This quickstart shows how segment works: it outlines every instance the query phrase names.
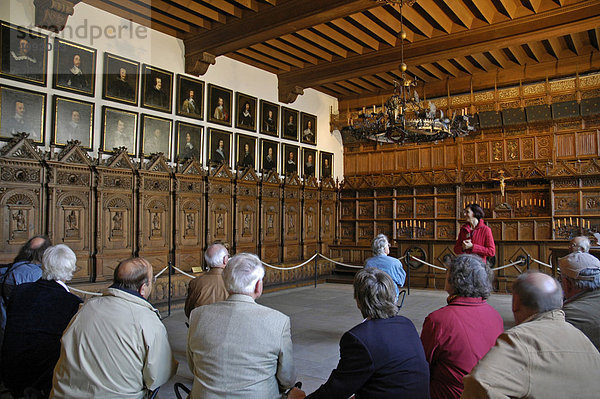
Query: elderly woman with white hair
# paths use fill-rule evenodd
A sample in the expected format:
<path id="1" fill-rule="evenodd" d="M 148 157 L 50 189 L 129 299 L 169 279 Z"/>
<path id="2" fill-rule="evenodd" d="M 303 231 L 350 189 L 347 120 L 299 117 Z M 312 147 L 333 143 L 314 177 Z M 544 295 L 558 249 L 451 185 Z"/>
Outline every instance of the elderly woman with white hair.
<path id="1" fill-rule="evenodd" d="M 4 382 L 14 397 L 22 397 L 25 389 L 39 391 L 43 397 L 47 397 L 51 389 L 53 369 L 60 355 L 60 339 L 65 329 L 83 301 L 71 293 L 65 283 L 71 279 L 76 269 L 76 255 L 67 245 L 59 244 L 45 250 L 42 260 L 42 278 L 35 282 L 18 285 L 11 294 L 7 310 L 7 322 L 2 349 L 1 370 Z"/>
<path id="2" fill-rule="evenodd" d="M 403 287 L 406 277 L 406 273 L 400 260 L 394 257 L 388 256 L 390 251 L 389 242 L 387 238 L 384 234 L 379 234 L 372 240 L 372 248 L 373 256 L 369 258 L 365 261 L 365 268 L 373 267 L 386 272 L 393 280 L 396 286 L 395 289 L 397 297 L 399 293 L 398 286 Z"/>

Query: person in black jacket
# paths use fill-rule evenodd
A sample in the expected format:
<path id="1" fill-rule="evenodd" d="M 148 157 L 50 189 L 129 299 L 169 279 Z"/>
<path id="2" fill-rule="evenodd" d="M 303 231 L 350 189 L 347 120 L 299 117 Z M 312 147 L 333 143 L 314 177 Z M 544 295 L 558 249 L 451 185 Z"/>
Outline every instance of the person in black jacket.
<path id="1" fill-rule="evenodd" d="M 42 393 L 42 397 L 47 397 L 51 390 L 53 371 L 60 354 L 61 345 L 60 341 L 62 334 L 82 302 L 80 298 L 70 292 L 64 282 L 71 279 L 76 267 L 76 255 L 67 245 L 61 244 L 49 248 L 44 252 L 42 263 L 42 278 L 35 282 L 18 285 L 12 292 L 7 309 L 7 321 L 0 362 L 3 381 L 14 397 L 23 397 L 25 388 L 33 388 Z"/>
<path id="2" fill-rule="evenodd" d="M 425 358 L 424 351 L 415 327 L 410 320 L 397 314 L 395 285 L 390 276 L 383 271 L 373 268 L 366 268 L 357 273 L 354 282 L 354 296 L 358 307 L 365 319 L 362 323 L 356 326 L 342 336 L 340 343 L 340 358 L 337 368 L 333 370 L 328 380 L 316 391 L 306 397 L 312 399 L 346 399 L 354 394 L 356 399 L 387 399 L 392 398 L 429 399 L 429 366 Z M 304 392 L 294 387 L 289 394 L 290 399 L 305 398 Z"/>

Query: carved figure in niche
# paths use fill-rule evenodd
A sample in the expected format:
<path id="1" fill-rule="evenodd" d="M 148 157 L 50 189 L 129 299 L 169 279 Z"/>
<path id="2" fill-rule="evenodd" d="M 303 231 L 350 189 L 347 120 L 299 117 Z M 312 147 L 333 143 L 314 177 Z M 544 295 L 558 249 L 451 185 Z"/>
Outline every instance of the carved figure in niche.
<path id="1" fill-rule="evenodd" d="M 312 232 L 313 230 L 313 215 L 309 213 L 307 216 L 307 232 Z"/>
<path id="2" fill-rule="evenodd" d="M 153 213 L 152 222 L 152 229 L 153 231 L 157 231 L 160 230 L 161 226 L 161 222 L 159 213 Z"/>
<path id="3" fill-rule="evenodd" d="M 295 232 L 295 226 L 294 219 L 294 215 L 289 215 L 288 222 L 288 233 L 292 233 Z"/>
<path id="4" fill-rule="evenodd" d="M 114 236 L 118 235 L 122 235 L 122 212 L 118 210 L 113 216 L 111 220 L 112 222 L 111 234 Z"/>
<path id="5" fill-rule="evenodd" d="M 325 216 L 324 225 L 324 230 L 325 232 L 329 232 L 330 230 L 330 222 L 329 215 L 327 215 Z"/>
<path id="6" fill-rule="evenodd" d="M 188 213 L 187 215 L 186 213 L 186 230 L 191 231 L 193 231 L 195 228 L 195 223 L 194 216 L 192 213 Z"/>
<path id="7" fill-rule="evenodd" d="M 79 230 L 78 225 L 78 218 L 77 214 L 75 210 L 71 210 L 71 211 L 66 217 L 66 236 L 68 237 L 72 237 L 77 235 Z"/>
<path id="8" fill-rule="evenodd" d="M 267 213 L 267 234 L 269 235 L 273 234 L 274 228 L 274 218 L 273 214 L 269 213 L 268 215 Z"/>
<path id="9" fill-rule="evenodd" d="M 13 217 L 12 217 L 15 222 L 14 224 L 15 226 L 14 230 L 17 231 L 25 231 L 26 229 L 26 224 L 25 217 L 22 210 L 18 210 L 17 212 L 13 214 Z"/>
<path id="10" fill-rule="evenodd" d="M 504 201 L 506 185 L 506 180 L 510 180 L 512 178 L 510 177 L 505 177 L 504 175 L 504 171 L 502 170 L 498 171 L 499 177 L 492 180 L 496 180 L 500 182 L 500 186 L 501 196 Z"/>
<path id="11" fill-rule="evenodd" d="M 222 214 L 220 212 L 217 216 L 216 221 L 216 230 L 217 234 L 223 234 L 224 232 L 224 219 Z"/>
<path id="12" fill-rule="evenodd" d="M 250 229 L 250 214 L 248 213 L 244 213 L 243 216 L 243 222 L 242 235 L 249 235 L 251 234 Z"/>

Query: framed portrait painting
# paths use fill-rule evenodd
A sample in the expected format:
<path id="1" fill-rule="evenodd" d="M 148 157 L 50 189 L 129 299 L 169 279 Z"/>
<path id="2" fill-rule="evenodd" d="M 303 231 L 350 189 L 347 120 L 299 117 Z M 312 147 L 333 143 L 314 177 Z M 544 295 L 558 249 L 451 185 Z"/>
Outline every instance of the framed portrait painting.
<path id="1" fill-rule="evenodd" d="M 242 129 L 250 131 L 256 131 L 257 111 L 257 98 L 236 91 L 236 128 Z"/>
<path id="2" fill-rule="evenodd" d="M 279 171 L 278 164 L 278 155 L 279 144 L 275 141 L 265 139 L 261 139 L 260 144 L 261 164 L 261 170 L 263 173 L 267 173 L 272 170 Z"/>
<path id="3" fill-rule="evenodd" d="M 321 179 L 326 178 L 330 178 L 334 175 L 332 174 L 333 168 L 333 153 L 321 151 L 320 154 L 320 166 L 319 170 Z"/>
<path id="4" fill-rule="evenodd" d="M 260 122 L 261 125 L 260 130 L 261 133 L 277 137 L 278 135 L 279 105 L 264 100 L 260 100 L 260 117 L 261 115 Z"/>
<path id="5" fill-rule="evenodd" d="M 44 144 L 45 140 L 45 123 L 46 95 L 41 93 L 8 86 L 0 85 L 0 137 L 4 139 L 9 139 L 13 137 L 13 134 L 24 132 L 29 134 L 29 138 L 39 144 Z"/>
<path id="6" fill-rule="evenodd" d="M 232 133 L 225 131 L 211 128 L 208 132 L 208 155 L 209 163 L 214 165 L 225 164 L 231 167 L 231 157 Z"/>
<path id="7" fill-rule="evenodd" d="M 148 157 L 152 154 L 158 153 L 162 153 L 168 161 L 171 159 L 172 120 L 145 114 L 142 114 L 142 121 L 140 131 L 140 154 L 144 156 Z"/>
<path id="8" fill-rule="evenodd" d="M 54 71 L 53 86 L 54 88 L 90 96 L 94 96 L 95 88 L 96 62 L 96 50 L 92 48 L 73 43 L 62 39 L 56 38 L 54 44 Z"/>
<path id="9" fill-rule="evenodd" d="M 308 144 L 316 145 L 316 135 L 317 129 L 316 131 L 317 116 L 313 115 L 302 112 L 301 115 L 301 126 L 300 124 L 301 142 Z"/>
<path id="10" fill-rule="evenodd" d="M 145 64 L 142 64 L 142 107 L 156 110 L 171 113 L 172 107 L 173 79 L 173 73 L 168 71 Z"/>
<path id="11" fill-rule="evenodd" d="M 289 175 L 293 173 L 299 174 L 298 167 L 299 151 L 299 147 L 295 145 L 287 144 L 283 144 L 282 157 L 282 162 L 283 168 L 285 175 Z"/>
<path id="12" fill-rule="evenodd" d="M 177 74 L 177 89 L 176 112 L 179 115 L 201 120 L 203 119 L 204 105 L 204 82 L 200 80 L 191 78 Z"/>
<path id="13" fill-rule="evenodd" d="M 225 88 L 210 84 L 208 86 L 208 97 L 207 120 L 210 122 L 227 126 L 232 126 L 231 116 L 233 91 Z"/>
<path id="14" fill-rule="evenodd" d="M 38 33 L 26 28 L 13 25 L 6 22 L 1 22 L 0 35 L 1 50 L 0 53 L 0 76 L 8 78 L 45 86 L 47 73 L 48 36 Z"/>
<path id="15" fill-rule="evenodd" d="M 53 121 L 52 144 L 60 146 L 66 145 L 69 141 L 78 140 L 85 149 L 92 150 L 93 142 L 93 134 L 94 104 L 92 103 L 58 96 L 54 96 L 53 101 Z"/>
<path id="16" fill-rule="evenodd" d="M 298 133 L 299 119 L 299 112 L 290 108 L 282 107 L 281 130 L 281 137 L 290 140 L 299 141 Z"/>
<path id="17" fill-rule="evenodd" d="M 240 134 L 236 134 L 236 168 L 241 169 L 251 168 L 256 169 L 256 144 L 257 140 L 256 137 Z"/>
<path id="18" fill-rule="evenodd" d="M 307 178 L 310 176 L 316 176 L 316 171 L 317 153 L 315 149 L 309 148 L 302 148 L 302 177 Z"/>
<path id="19" fill-rule="evenodd" d="M 115 55 L 108 53 L 104 53 L 104 64 L 103 87 L 102 94 L 104 99 L 115 101 L 136 106 L 138 105 L 139 80 L 140 72 L 140 63 Z"/>
<path id="20" fill-rule="evenodd" d="M 201 162 L 203 130 L 204 127 L 180 121 L 176 121 L 177 160 L 195 159 Z"/>
<path id="21" fill-rule="evenodd" d="M 136 156 L 135 152 L 137 137 L 137 129 L 138 113 L 127 111 L 110 107 L 104 106 L 103 111 L 102 136 L 101 147 L 103 152 L 113 152 L 115 148 L 126 147 L 129 155 Z"/>

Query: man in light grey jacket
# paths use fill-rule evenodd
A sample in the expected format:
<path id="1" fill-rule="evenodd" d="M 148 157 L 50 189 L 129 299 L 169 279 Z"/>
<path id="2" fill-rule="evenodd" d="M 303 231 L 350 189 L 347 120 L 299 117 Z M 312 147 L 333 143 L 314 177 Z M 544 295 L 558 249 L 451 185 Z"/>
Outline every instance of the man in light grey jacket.
<path id="1" fill-rule="evenodd" d="M 65 331 L 61 340 L 61 354 L 54 372 L 51 398 L 116 398 L 140 399 L 145 397 L 149 390 L 154 390 L 169 380 L 177 371 L 177 363 L 174 358 L 169 344 L 166 329 L 160 320 L 158 312 L 147 300 L 151 292 L 153 277 L 151 264 L 143 258 L 133 258 L 121 262 L 114 271 L 114 284 L 106 290 L 102 296 L 90 299 L 82 306 Z"/>
<path id="2" fill-rule="evenodd" d="M 257 255 L 242 253 L 230 258 L 224 273 L 225 285 L 230 295 L 227 300 L 199 307 L 193 310 L 190 315 L 187 351 L 188 362 L 194 376 L 194 381 L 190 398 L 197 399 L 227 398 L 232 399 L 273 399 L 280 398 L 283 391 L 294 384 L 296 375 L 294 368 L 290 324 L 289 317 L 277 311 L 255 303 L 255 299 L 262 295 L 264 270 Z"/>

